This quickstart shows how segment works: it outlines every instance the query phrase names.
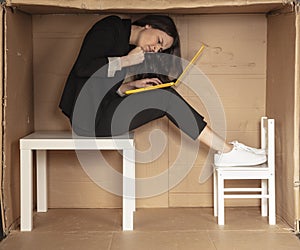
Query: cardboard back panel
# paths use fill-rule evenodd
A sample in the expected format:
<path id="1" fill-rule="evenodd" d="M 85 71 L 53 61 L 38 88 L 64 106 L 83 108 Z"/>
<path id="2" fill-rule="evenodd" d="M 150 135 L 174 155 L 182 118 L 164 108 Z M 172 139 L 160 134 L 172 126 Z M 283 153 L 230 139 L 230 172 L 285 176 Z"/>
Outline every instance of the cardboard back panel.
<path id="1" fill-rule="evenodd" d="M 3 186 L 3 169 L 1 166 L 0 171 L 0 198 L 1 206 L 0 204 L 1 210 L 1 218 L 6 218 L 4 217 L 3 200 L 3 189 L 4 191 L 2 184 Z M 3 62 L 4 56 L 3 45 L 3 41 L 4 37 L 2 35 L 0 38 L 0 46 L 1 50 L 0 57 L 0 79 L 2 80 L 4 76 L 3 75 Z M 0 8 L 0 34 L 3 34 L 4 24 L 4 9 L 2 8 Z M 0 154 L 0 162 L 2 162 L 3 150 L 2 146 L 3 144 L 3 138 L 1 135 L 0 141 L 1 145 Z M 1 105 L 0 110 L 0 118 L 2 122 L 3 106 L 3 105 Z M 3 84 L 1 84 L 0 91 L 0 95 L 2 98 L 3 94 Z M 5 228 L 5 219 L 2 219 L 3 227 L 1 228 Z M 2 136 L 3 130 L 2 132 L 3 127 L 1 125 L 0 130 Z"/>
<path id="2" fill-rule="evenodd" d="M 34 70 L 34 100 L 36 104 L 34 108 L 35 114 L 35 130 L 66 130 L 70 129 L 68 121 L 60 111 L 58 106 L 65 82 L 72 67 L 78 55 L 85 32 L 102 16 L 94 15 L 46 15 L 44 16 L 38 15 L 33 17 L 33 42 L 34 50 L 33 54 Z"/>
<path id="3" fill-rule="evenodd" d="M 177 89 L 194 108 L 204 116 L 209 125 L 221 123 L 222 119 L 215 111 L 220 108 L 224 110 L 226 136 L 228 141 L 236 139 L 253 146 L 259 147 L 259 120 L 265 113 L 266 61 L 267 39 L 267 20 L 265 16 L 252 14 L 242 15 L 236 14 L 224 15 L 173 15 L 178 25 L 182 40 L 182 52 L 184 58 L 191 59 L 203 41 L 207 46 L 203 54 L 196 64 L 202 72 L 191 72 L 187 81 L 186 85 L 180 85 Z M 210 167 L 213 159 L 208 154 L 208 150 L 204 145 L 200 145 L 197 157 L 190 172 L 179 185 L 169 191 L 169 206 L 212 206 L 212 180 Z M 180 134 L 176 127 L 170 123 L 169 136 L 169 166 L 175 163 L 181 148 Z M 258 200 L 228 200 L 226 205 L 233 206 L 249 206 L 258 204 Z M 191 157 L 188 152 L 178 163 L 185 170 Z M 215 89 L 215 94 L 202 83 L 207 80 L 203 76 L 207 76 L 210 86 Z M 191 89 L 191 84 L 203 86 L 198 94 Z M 207 179 L 207 182 L 199 183 L 199 175 L 202 179 Z M 255 180 L 250 185 L 258 185 Z M 221 107 L 217 105 L 220 97 Z M 229 187 L 235 183 L 228 183 Z M 175 177 L 170 176 L 170 180 Z"/>
<path id="4" fill-rule="evenodd" d="M 33 95 L 32 44 L 32 29 L 31 16 L 17 11 L 13 12 L 9 9 L 6 9 L 5 22 L 5 33 L 6 37 L 5 42 L 5 61 L 6 65 L 5 69 L 4 94 L 4 147 L 5 153 L 3 171 L 4 180 L 3 184 L 6 191 L 4 195 L 5 212 L 6 222 L 9 227 L 19 216 L 20 195 L 20 191 L 19 146 L 19 138 L 32 132 L 34 128 L 33 118 Z"/>
<path id="5" fill-rule="evenodd" d="M 198 60 L 197 65 L 210 79 L 212 85 L 216 90 L 217 97 L 221 99 L 227 118 L 228 140 L 237 139 L 254 146 L 259 146 L 259 119 L 265 112 L 266 52 L 266 15 L 172 15 L 178 27 L 181 37 L 183 58 L 190 60 L 203 42 L 209 45 L 202 57 Z M 34 79 L 34 98 L 35 130 L 61 130 L 70 129 L 68 121 L 58 108 L 59 100 L 68 74 L 78 54 L 83 37 L 89 28 L 104 15 L 68 15 L 33 15 Z M 81 169 L 74 153 L 68 152 L 50 152 L 49 157 L 49 207 L 120 207 L 120 200 L 114 197 L 94 184 Z M 198 155 L 190 174 L 181 183 L 172 190 L 151 198 L 138 200 L 138 207 L 199 206 L 212 206 L 212 188 L 211 179 L 199 185 L 198 179 L 204 163 L 207 157 L 207 150 L 203 146 L 198 150 Z M 146 125 L 136 130 L 136 146 L 138 151 L 147 151 L 151 146 L 149 142 L 149 135 L 155 128 L 163 131 L 167 137 L 166 148 L 155 162 L 137 163 L 137 178 L 144 178 L 157 175 L 166 170 L 174 163 L 180 149 L 181 140 L 177 130 L 171 122 L 169 125 L 166 118 Z M 209 123 L 212 115 L 206 112 L 205 105 L 211 105 L 217 108 L 214 99 L 208 104 L 203 105 L 200 97 L 187 86 L 182 85 L 178 89 L 194 108 L 204 115 Z M 121 161 L 116 152 L 106 152 L 106 157 L 111 159 L 113 168 L 119 168 Z M 229 205 L 257 205 L 257 201 L 252 200 L 239 203 L 229 203 Z M 192 74 L 186 82 L 201 82 L 201 76 Z M 181 164 L 183 170 L 188 163 L 184 160 L 176 164 Z M 174 176 L 166 176 L 165 183 L 169 182 Z M 203 89 L 201 94 L 210 95 L 207 89 Z M 189 159 L 189 153 L 182 158 Z M 190 197 L 184 200 L 180 197 Z"/>
<path id="6" fill-rule="evenodd" d="M 295 22 L 295 13 L 288 13 L 286 14 L 276 15 L 268 17 L 268 38 L 267 61 L 267 87 L 266 96 L 267 116 L 274 118 L 276 122 L 276 185 L 277 213 L 285 218 L 291 226 L 293 225 L 295 213 L 294 210 L 295 205 L 294 200 L 294 168 L 295 160 L 294 156 L 295 122 L 295 51 L 295 39 L 296 35 Z"/>

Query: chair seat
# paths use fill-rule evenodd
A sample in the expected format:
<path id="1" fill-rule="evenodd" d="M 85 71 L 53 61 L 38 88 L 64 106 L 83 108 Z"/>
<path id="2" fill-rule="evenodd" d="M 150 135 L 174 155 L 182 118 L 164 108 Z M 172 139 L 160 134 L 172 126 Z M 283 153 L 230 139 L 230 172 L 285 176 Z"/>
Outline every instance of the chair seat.
<path id="1" fill-rule="evenodd" d="M 265 163 L 263 164 L 251 166 L 246 166 L 230 167 L 219 167 L 214 165 L 214 168 L 219 171 L 252 171 L 264 171 L 269 170 L 268 165 Z"/>

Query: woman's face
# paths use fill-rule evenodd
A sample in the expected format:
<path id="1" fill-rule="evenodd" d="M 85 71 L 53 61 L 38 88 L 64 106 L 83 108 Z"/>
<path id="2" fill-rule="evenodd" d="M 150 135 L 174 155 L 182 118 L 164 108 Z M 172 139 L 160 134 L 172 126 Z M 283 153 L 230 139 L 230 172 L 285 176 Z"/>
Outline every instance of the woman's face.
<path id="1" fill-rule="evenodd" d="M 160 52 L 164 50 L 168 49 L 172 46 L 174 39 L 169 35 L 163 31 L 153 28 L 149 25 L 146 25 L 144 28 L 139 34 L 138 40 L 136 45 L 140 47 L 145 51 L 143 52 Z"/>

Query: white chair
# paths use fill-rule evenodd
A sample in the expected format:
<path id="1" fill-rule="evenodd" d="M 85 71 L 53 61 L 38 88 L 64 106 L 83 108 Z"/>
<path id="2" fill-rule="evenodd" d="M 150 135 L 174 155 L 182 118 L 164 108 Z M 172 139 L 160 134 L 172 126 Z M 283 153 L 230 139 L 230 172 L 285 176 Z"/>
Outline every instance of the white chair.
<path id="1" fill-rule="evenodd" d="M 261 147 L 266 150 L 267 156 L 267 162 L 261 165 L 245 167 L 218 167 L 214 166 L 214 216 L 218 216 L 218 224 L 223 226 L 225 220 L 224 203 L 226 198 L 261 198 L 261 216 L 269 216 L 269 225 L 276 225 L 275 202 L 275 130 L 275 123 L 274 119 L 269 119 L 266 117 L 261 117 Z M 225 180 L 244 180 L 254 179 L 261 180 L 261 188 L 225 188 Z M 248 194 L 252 192 L 259 193 L 257 194 Z M 225 194 L 229 192 L 232 194 Z"/>

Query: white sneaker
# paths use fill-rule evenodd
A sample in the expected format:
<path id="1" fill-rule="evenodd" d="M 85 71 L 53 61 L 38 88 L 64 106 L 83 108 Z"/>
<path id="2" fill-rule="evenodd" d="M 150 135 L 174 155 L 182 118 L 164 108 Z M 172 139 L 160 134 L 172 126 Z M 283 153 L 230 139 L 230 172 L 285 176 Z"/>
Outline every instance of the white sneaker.
<path id="1" fill-rule="evenodd" d="M 266 153 L 265 149 L 260 149 L 247 146 L 237 141 L 233 141 L 228 143 L 231 144 L 237 147 L 242 148 L 243 148 L 248 151 L 251 151 L 256 154 L 261 154 L 265 155 Z"/>
<path id="2" fill-rule="evenodd" d="M 237 142 L 233 144 L 233 148 L 230 152 L 226 153 L 224 153 L 220 152 L 214 155 L 214 164 L 218 167 L 242 166 L 249 166 L 258 165 L 266 162 L 267 160 L 266 154 L 265 154 L 259 149 L 252 148 L 240 143 Z"/>

